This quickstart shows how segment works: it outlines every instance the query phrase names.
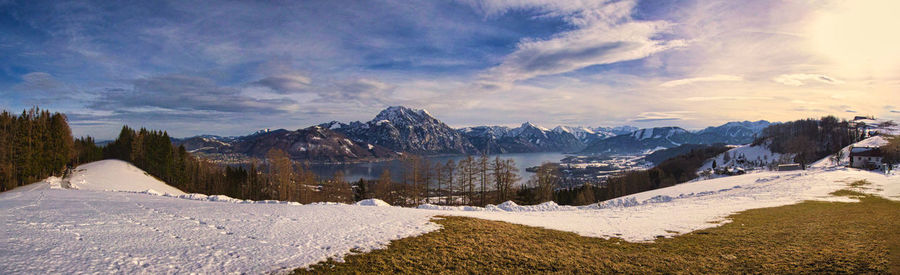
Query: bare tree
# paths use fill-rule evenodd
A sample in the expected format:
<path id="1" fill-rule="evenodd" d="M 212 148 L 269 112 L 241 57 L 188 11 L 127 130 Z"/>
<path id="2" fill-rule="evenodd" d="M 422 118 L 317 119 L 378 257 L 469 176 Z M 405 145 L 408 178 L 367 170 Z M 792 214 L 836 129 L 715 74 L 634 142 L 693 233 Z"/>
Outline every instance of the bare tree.
<path id="1" fill-rule="evenodd" d="M 486 200 L 485 196 L 486 192 L 486 187 L 489 181 L 488 175 L 490 171 L 490 162 L 488 157 L 486 154 L 482 154 L 478 161 L 477 168 L 480 180 L 480 186 L 481 184 L 480 193 L 480 205 L 483 206 L 486 204 Z"/>
<path id="2" fill-rule="evenodd" d="M 476 165 L 475 160 L 470 154 L 467 157 L 459 161 L 457 170 L 459 176 L 457 177 L 459 182 L 460 182 L 459 186 L 460 192 L 465 194 L 465 204 L 471 204 L 474 200 L 474 187 L 477 174 L 476 169 L 477 169 Z"/>
<path id="3" fill-rule="evenodd" d="M 266 157 L 270 179 L 270 191 L 273 192 L 272 197 L 281 200 L 288 200 L 290 197 L 290 188 L 292 177 L 292 164 L 287 154 L 283 151 L 279 149 L 271 149 L 267 152 Z"/>
<path id="4" fill-rule="evenodd" d="M 544 202 L 553 200 L 553 194 L 559 182 L 558 166 L 556 164 L 545 162 L 538 169 L 535 174 L 532 175 L 532 180 L 536 186 L 537 190 L 537 198 L 538 202 Z"/>
<path id="5" fill-rule="evenodd" d="M 453 204 L 453 194 L 455 190 L 454 187 L 454 182 L 455 182 L 454 178 L 456 166 L 452 158 L 445 163 L 444 168 L 445 183 L 447 184 L 447 189 L 446 204 L 450 205 Z"/>

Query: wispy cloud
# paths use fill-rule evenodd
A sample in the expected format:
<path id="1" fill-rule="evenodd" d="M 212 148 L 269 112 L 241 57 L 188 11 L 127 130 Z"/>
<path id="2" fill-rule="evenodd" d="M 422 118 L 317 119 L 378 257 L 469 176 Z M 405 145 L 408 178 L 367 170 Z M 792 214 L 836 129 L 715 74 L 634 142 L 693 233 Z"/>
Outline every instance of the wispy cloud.
<path id="1" fill-rule="evenodd" d="M 800 86 L 805 85 L 812 81 L 827 84 L 833 85 L 837 84 L 841 84 L 844 82 L 837 79 L 830 77 L 826 75 L 818 74 L 783 74 L 771 79 L 774 81 L 785 85 L 792 86 Z"/>
<path id="2" fill-rule="evenodd" d="M 696 102 L 711 101 L 734 101 L 755 100 L 772 100 L 775 98 L 769 97 L 765 97 L 743 96 L 710 96 L 708 97 L 690 97 L 683 99 L 686 101 Z"/>
<path id="3" fill-rule="evenodd" d="M 279 93 L 287 93 L 300 91 L 308 87 L 311 82 L 309 77 L 299 74 L 280 74 L 282 75 L 269 76 L 251 83 L 253 85 L 257 85 L 269 88 Z"/>
<path id="4" fill-rule="evenodd" d="M 669 121 L 682 120 L 687 119 L 689 114 L 693 114 L 693 111 L 672 111 L 668 112 L 643 112 L 637 115 L 635 118 L 631 119 L 632 122 L 644 122 L 665 121 Z"/>
<path id="5" fill-rule="evenodd" d="M 273 99 L 257 99 L 243 95 L 239 89 L 218 85 L 210 79 L 184 75 L 167 75 L 157 77 L 145 78 L 134 80 L 132 88 L 125 88 L 107 89 L 98 93 L 97 98 L 91 102 L 89 106 L 96 109 L 121 111 L 133 108 L 162 108 L 172 110 L 190 111 L 195 110 L 226 112 L 236 112 L 275 113 L 280 112 L 287 106 L 296 102 L 287 98 Z"/>
<path id="6" fill-rule="evenodd" d="M 562 32 L 548 39 L 523 39 L 517 46 L 515 51 L 504 57 L 500 65 L 492 68 L 482 75 L 483 81 L 492 86 L 506 86 L 516 81 L 529 79 L 540 76 L 561 74 L 596 65 L 611 64 L 624 61 L 640 59 L 665 50 L 684 46 L 687 42 L 676 39 L 664 39 L 660 36 L 669 29 L 671 23 L 664 21 L 643 21 L 633 20 L 630 15 L 636 1 L 602 1 L 587 3 L 580 2 L 534 1 L 476 2 L 476 6 L 484 10 L 489 15 L 501 14 L 513 9 L 535 9 L 546 13 L 546 16 L 560 17 L 573 26 L 574 30 Z"/>
<path id="7" fill-rule="evenodd" d="M 668 81 L 659 85 L 662 87 L 673 87 L 692 84 L 700 82 L 714 82 L 739 81 L 743 81 L 743 77 L 739 76 L 731 75 L 713 75 L 711 76 L 697 77 L 674 80 Z"/>

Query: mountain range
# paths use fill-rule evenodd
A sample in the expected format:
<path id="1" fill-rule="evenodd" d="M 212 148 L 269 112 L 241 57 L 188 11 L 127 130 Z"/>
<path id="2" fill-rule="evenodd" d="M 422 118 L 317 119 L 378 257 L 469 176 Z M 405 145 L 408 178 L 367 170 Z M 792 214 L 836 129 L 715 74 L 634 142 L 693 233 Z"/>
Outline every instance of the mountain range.
<path id="1" fill-rule="evenodd" d="M 610 127 L 558 126 L 551 130 L 526 122 L 515 128 L 503 126 L 478 126 L 455 129 L 442 122 L 426 111 L 399 106 L 392 106 L 381 111 L 372 120 L 365 122 L 356 121 L 348 123 L 334 121 L 292 131 L 281 129 L 259 131 L 247 136 L 227 137 L 205 135 L 173 140 L 176 144 L 185 146 L 186 150 L 208 154 L 237 154 L 253 157 L 263 157 L 271 149 L 282 149 L 293 159 L 320 162 L 339 162 L 372 160 L 398 157 L 405 153 L 422 155 L 445 154 L 457 154 L 553 152 L 588 154 L 635 154 L 687 144 L 711 144 L 715 143 L 740 144 L 750 143 L 762 129 L 771 124 L 767 121 L 745 122 L 734 122 L 693 132 L 677 127 L 663 127 L 639 129 L 631 126 Z"/>

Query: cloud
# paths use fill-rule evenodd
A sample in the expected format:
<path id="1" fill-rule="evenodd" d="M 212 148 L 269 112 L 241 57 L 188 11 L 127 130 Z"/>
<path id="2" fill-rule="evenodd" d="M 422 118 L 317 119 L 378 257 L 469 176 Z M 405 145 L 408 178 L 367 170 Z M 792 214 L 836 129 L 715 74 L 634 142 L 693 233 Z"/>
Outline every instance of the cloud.
<path id="1" fill-rule="evenodd" d="M 635 5 L 635 1 L 611 1 L 586 3 L 571 1 L 509 1 L 505 2 L 475 2 L 474 6 L 481 9 L 488 15 L 495 15 L 518 9 L 532 9 L 542 11 L 549 17 L 560 17 L 576 29 L 563 32 L 546 39 L 523 39 L 516 47 L 515 51 L 505 56 L 500 64 L 490 69 L 482 75 L 483 87 L 503 87 L 515 81 L 525 80 L 540 76 L 561 74 L 596 65 L 611 64 L 624 61 L 641 59 L 662 51 L 683 46 L 687 44 L 682 40 L 668 40 L 659 37 L 672 25 L 664 21 L 634 21 L 629 15 Z"/>
<path id="2" fill-rule="evenodd" d="M 739 81 L 743 81 L 743 77 L 739 76 L 731 75 L 714 75 L 710 76 L 700 77 L 681 79 L 664 82 L 658 86 L 663 87 L 674 87 L 683 85 L 687 85 L 700 82 L 710 82 Z"/>
<path id="3" fill-rule="evenodd" d="M 891 113 L 900 113 L 900 110 L 890 110 Z"/>
<path id="4" fill-rule="evenodd" d="M 335 83 L 330 87 L 319 92 L 320 97 L 320 101 L 335 102 L 354 101 L 364 103 L 372 103 L 381 104 L 389 100 L 389 96 L 394 86 L 377 80 L 364 78 L 360 78 L 341 81 Z"/>
<path id="5" fill-rule="evenodd" d="M 239 89 L 217 85 L 211 80 L 207 78 L 184 75 L 166 75 L 156 77 L 137 79 L 133 81 L 133 87 L 129 89 L 117 88 L 107 89 L 97 94 L 98 98 L 88 105 L 89 107 L 104 110 L 118 110 L 123 111 L 135 108 L 161 108 L 169 110 L 190 111 L 199 110 L 203 111 L 269 113 L 280 112 L 296 102 L 287 98 L 273 99 L 259 99 L 242 95 Z"/>
<path id="6" fill-rule="evenodd" d="M 635 122 L 645 122 L 668 121 L 683 120 L 688 118 L 684 115 L 694 113 L 693 111 L 672 111 L 670 112 L 643 112 L 637 115 L 638 116 L 630 121 Z"/>
<path id="7" fill-rule="evenodd" d="M 269 76 L 251 83 L 251 85 L 256 85 L 269 88 L 279 93 L 288 93 L 300 91 L 308 87 L 311 82 L 310 78 L 299 74 L 283 74 L 281 75 Z"/>
<path id="8" fill-rule="evenodd" d="M 844 82 L 825 75 L 819 74 L 783 74 L 771 79 L 774 81 L 785 85 L 792 86 L 802 86 L 806 84 L 810 81 L 816 81 L 822 83 L 833 85 L 837 84 L 841 84 Z"/>
<path id="9" fill-rule="evenodd" d="M 765 97 L 743 96 L 712 96 L 710 97 L 690 97 L 683 99 L 686 101 L 696 102 L 713 101 L 734 101 L 755 100 L 771 100 L 775 98 L 769 97 Z"/>
<path id="10" fill-rule="evenodd" d="M 15 85 L 12 89 L 22 92 L 31 93 L 42 95 L 51 95 L 63 93 L 67 90 L 64 84 L 62 83 L 50 74 L 45 72 L 31 72 L 21 76 L 22 80 L 19 84 Z"/>

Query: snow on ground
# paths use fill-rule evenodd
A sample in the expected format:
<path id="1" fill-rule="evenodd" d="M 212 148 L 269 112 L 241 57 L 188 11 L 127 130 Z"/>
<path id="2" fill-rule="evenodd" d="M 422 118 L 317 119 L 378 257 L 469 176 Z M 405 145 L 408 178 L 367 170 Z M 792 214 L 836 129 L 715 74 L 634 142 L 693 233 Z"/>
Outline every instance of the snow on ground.
<path id="1" fill-rule="evenodd" d="M 558 206 L 552 203 L 543 205 L 514 207 L 501 205 L 484 207 L 447 207 L 424 205 L 420 208 L 430 209 L 443 215 L 453 215 L 473 217 L 572 232 L 588 237 L 618 237 L 628 241 L 651 241 L 658 236 L 668 237 L 693 231 L 718 226 L 730 215 L 744 210 L 793 204 L 806 200 L 820 200 L 853 202 L 850 198 L 830 196 L 831 192 L 845 188 L 852 181 L 865 179 L 873 183 L 871 190 L 881 189 L 880 195 L 900 201 L 900 177 L 883 175 L 871 172 L 845 168 L 832 170 L 815 170 L 784 172 L 763 172 L 681 184 L 671 187 L 636 194 L 584 207 Z"/>
<path id="2" fill-rule="evenodd" d="M 851 147 L 879 147 L 888 144 L 888 140 L 882 136 L 874 136 L 845 147 L 841 151 L 841 158 L 838 163 L 834 163 L 833 159 L 830 156 L 822 159 L 811 164 L 810 163 L 810 167 L 819 168 L 825 168 L 837 166 L 842 166 L 849 165 L 849 155 Z"/>
<path id="3" fill-rule="evenodd" d="M 743 160 L 744 162 L 755 162 L 763 166 L 769 163 L 781 160 L 782 154 L 771 152 L 766 145 L 762 145 L 752 146 L 748 144 L 736 147 L 716 156 L 717 157 L 707 160 L 697 171 L 711 170 L 713 161 L 714 159 L 718 167 L 735 166 L 746 166 L 743 168 L 750 168 L 749 163 L 745 163 L 748 165 L 740 165 L 736 162 Z M 731 158 L 727 163 L 724 159 L 724 154 L 728 154 Z"/>
<path id="4" fill-rule="evenodd" d="M 425 205 L 419 207 L 439 212 L 443 215 L 459 215 L 573 232 L 584 236 L 610 238 L 618 237 L 628 241 L 651 241 L 659 236 L 669 237 L 697 230 L 714 227 L 728 221 L 727 216 L 746 210 L 787 205 L 809 200 L 819 200 L 841 202 L 855 202 L 854 198 L 830 196 L 833 191 L 849 188 L 848 184 L 858 180 L 866 180 L 873 184 L 853 189 L 895 200 L 900 200 L 900 177 L 895 173 L 887 175 L 876 172 L 853 169 L 835 165 L 826 158 L 804 171 L 769 171 L 684 183 L 670 187 L 635 194 L 582 207 L 559 206 L 551 202 L 533 206 L 519 206 L 509 202 L 497 206 L 479 207 L 452 207 Z M 767 149 L 743 146 L 732 150 L 743 153 L 747 158 L 769 154 Z M 854 146 L 877 145 L 883 142 L 878 136 L 854 144 Z M 769 158 L 778 157 L 770 153 Z"/>
<path id="5" fill-rule="evenodd" d="M 434 213 L 398 207 L 373 207 L 338 204 L 295 205 L 283 203 L 250 203 L 225 197 L 189 194 L 160 196 L 145 192 L 112 192 L 88 190 L 59 189 L 61 179 L 51 177 L 47 181 L 22 187 L 0 194 L 0 256 L 0 274 L 67 273 L 261 273 L 301 267 L 325 260 L 330 257 L 340 258 L 354 250 L 365 251 L 383 247 L 392 240 L 413 236 L 438 229 L 439 225 L 429 222 Z M 86 180 L 78 186 L 107 190 L 134 186 L 134 172 L 110 167 L 127 168 L 112 161 L 79 166 Z M 124 185 L 119 186 L 103 180 L 117 180 Z M 166 190 L 156 185 L 153 189 Z"/>
<path id="6" fill-rule="evenodd" d="M 379 199 L 366 199 L 355 203 L 355 205 L 366 206 L 391 206 L 391 205 L 384 201 Z"/>
<path id="7" fill-rule="evenodd" d="M 149 186 L 143 171 L 114 161 L 79 166 L 71 181 L 82 190 L 62 189 L 67 181 L 52 177 L 43 182 L 0 193 L 0 256 L 0 273 L 184 273 L 269 272 L 306 266 L 332 257 L 339 258 L 355 249 L 365 251 L 382 247 L 392 240 L 413 236 L 438 229 L 439 225 L 428 221 L 435 215 L 455 215 L 502 221 L 571 232 L 590 237 L 618 237 L 628 241 L 651 241 L 659 236 L 667 237 L 721 225 L 731 214 L 750 209 L 787 205 L 807 200 L 854 202 L 851 198 L 830 196 L 831 192 L 848 187 L 851 182 L 864 179 L 872 183 L 857 190 L 900 201 L 900 176 L 831 166 L 818 167 L 803 171 L 770 171 L 692 182 L 636 194 L 583 207 L 561 206 L 551 202 L 530 206 L 521 206 L 511 202 L 485 207 L 456 207 L 423 205 L 418 209 L 394 207 L 375 200 L 363 201 L 355 205 L 329 203 L 298 205 L 274 201 L 256 202 L 196 194 L 177 194 L 160 186 Z M 117 190 L 130 192 L 107 192 L 98 190 Z"/>
<path id="8" fill-rule="evenodd" d="M 151 176 L 142 170 L 125 161 L 117 160 L 103 160 L 78 166 L 74 171 L 72 176 L 68 178 L 68 188 L 87 190 L 108 191 L 118 191 L 141 192 L 150 190 L 161 193 L 168 193 L 174 195 L 183 195 L 185 193 Z M 67 185 L 64 180 L 63 185 Z"/>

